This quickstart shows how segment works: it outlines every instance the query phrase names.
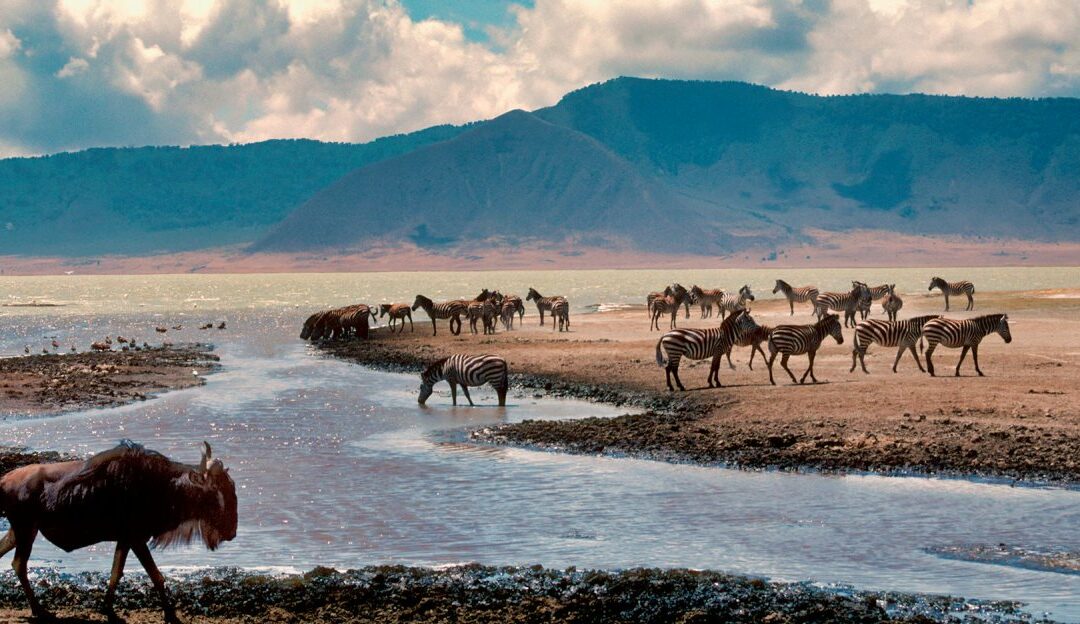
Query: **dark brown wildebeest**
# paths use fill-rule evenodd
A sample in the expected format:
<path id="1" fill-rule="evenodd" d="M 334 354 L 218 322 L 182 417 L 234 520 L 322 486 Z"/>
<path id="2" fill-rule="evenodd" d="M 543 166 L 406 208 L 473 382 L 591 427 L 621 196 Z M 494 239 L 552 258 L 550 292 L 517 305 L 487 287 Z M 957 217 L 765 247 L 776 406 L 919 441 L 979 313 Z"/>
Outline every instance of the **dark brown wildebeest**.
<path id="1" fill-rule="evenodd" d="M 0 478 L 0 514 L 8 518 L 11 528 L 0 542 L 0 556 L 15 549 L 13 565 L 35 618 L 50 618 L 50 614 L 37 602 L 27 575 L 27 562 L 38 533 L 67 552 L 101 542 L 117 542 L 113 565 L 103 608 L 114 620 L 113 600 L 129 551 L 133 551 L 149 576 L 161 598 L 166 622 L 179 622 L 166 589 L 165 580 L 151 556 L 150 548 L 189 543 L 198 536 L 210 550 L 235 537 L 237 526 L 237 502 L 235 484 L 220 460 L 211 458 L 211 448 L 207 443 L 198 468 L 173 461 L 126 439 L 116 447 L 85 460 L 30 465 L 15 469 Z"/>

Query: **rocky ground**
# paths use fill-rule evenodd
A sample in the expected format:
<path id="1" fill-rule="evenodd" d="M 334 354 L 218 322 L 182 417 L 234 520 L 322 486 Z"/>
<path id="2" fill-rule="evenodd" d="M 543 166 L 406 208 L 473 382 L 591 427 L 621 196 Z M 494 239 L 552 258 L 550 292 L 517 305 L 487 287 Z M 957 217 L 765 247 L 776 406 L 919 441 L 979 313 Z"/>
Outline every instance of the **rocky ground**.
<path id="1" fill-rule="evenodd" d="M 736 352 L 737 371 L 721 368 L 722 389 L 703 388 L 708 362 L 684 363 L 682 376 L 690 392 L 669 393 L 653 353 L 659 332 L 649 332 L 644 308 L 575 316 L 568 335 L 538 327 L 534 308 L 530 308 L 523 329 L 488 336 L 452 335 L 443 327 L 433 339 L 429 324 L 419 322 L 415 333 L 391 334 L 379 329 L 369 341 L 325 344 L 326 354 L 385 369 L 417 371 L 426 363 L 451 353 L 495 353 L 508 359 L 515 384 L 546 393 L 592 399 L 635 408 L 636 414 L 618 418 L 560 422 L 534 421 L 491 427 L 471 434 L 476 441 L 529 446 L 570 452 L 624 454 L 650 458 L 753 468 L 931 474 L 976 475 L 1036 482 L 1080 484 L 1080 377 L 1080 294 L 1057 292 L 981 293 L 977 313 L 1009 312 L 1014 343 L 1006 345 L 996 334 L 986 338 L 980 350 L 980 363 L 987 377 L 975 377 L 969 357 L 959 378 L 952 376 L 959 352 L 940 348 L 935 355 L 939 378 L 920 373 L 908 354 L 895 374 L 890 371 L 895 350 L 872 347 L 866 361 L 872 374 L 850 373 L 852 330 L 846 330 L 844 346 L 829 341 L 819 354 L 815 369 L 822 384 L 793 385 L 776 369 L 777 386 L 771 386 L 759 355 L 754 370 L 747 369 L 748 348 Z M 810 323 L 809 307 L 790 318 L 786 303 L 771 301 L 756 303 L 753 316 L 762 324 Z M 908 297 L 901 317 L 941 312 L 941 298 Z M 690 320 L 679 318 L 680 326 L 715 326 L 716 319 L 699 319 L 695 309 Z M 793 370 L 802 373 L 806 358 L 793 358 Z M 952 312 L 951 317 L 970 317 L 974 313 Z M 877 304 L 873 318 L 882 317 Z"/>
<path id="2" fill-rule="evenodd" d="M 169 582 L 179 610 L 187 622 L 237 623 L 350 622 L 460 622 L 464 623 L 541 622 L 683 622 L 763 622 L 768 623 L 823 622 L 871 624 L 881 622 L 1031 622 L 1010 603 L 972 603 L 959 599 L 776 583 L 719 573 L 681 570 L 636 569 L 620 572 L 523 568 L 499 568 L 471 565 L 434 570 L 393 566 L 371 567 L 341 573 L 318 568 L 302 576 L 271 577 L 226 570 L 201 571 Z M 54 574 L 37 579 L 36 590 L 43 603 L 58 612 L 62 622 L 102 622 L 106 619 L 97 613 L 107 579 L 101 574 L 66 577 Z M 117 608 L 129 622 L 161 622 L 158 600 L 144 578 L 125 578 L 118 594 Z M 24 597 L 8 571 L 0 584 L 0 621 L 18 621 L 27 615 Z"/>

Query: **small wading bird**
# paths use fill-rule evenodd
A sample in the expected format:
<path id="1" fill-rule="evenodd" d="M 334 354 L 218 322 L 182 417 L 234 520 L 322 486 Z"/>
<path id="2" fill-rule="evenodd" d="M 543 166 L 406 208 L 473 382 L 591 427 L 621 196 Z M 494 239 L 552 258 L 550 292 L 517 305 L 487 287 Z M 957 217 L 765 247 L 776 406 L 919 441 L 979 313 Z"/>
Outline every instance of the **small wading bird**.
<path id="1" fill-rule="evenodd" d="M 211 448 L 206 442 L 199 467 L 176 462 L 129 440 L 122 440 L 119 446 L 84 460 L 23 466 L 0 477 L 0 514 L 8 518 L 11 527 L 0 543 L 0 556 L 15 549 L 13 566 L 35 618 L 51 618 L 50 613 L 38 603 L 27 574 L 27 564 L 37 533 L 67 552 L 102 542 L 116 542 L 113 566 L 103 605 L 104 612 L 114 621 L 113 600 L 130 550 L 145 569 L 161 599 L 166 622 L 179 622 L 165 587 L 165 580 L 151 556 L 150 547 L 167 547 L 200 538 L 210 551 L 235 537 L 237 525 L 237 502 L 235 484 L 220 460 L 211 458 Z"/>

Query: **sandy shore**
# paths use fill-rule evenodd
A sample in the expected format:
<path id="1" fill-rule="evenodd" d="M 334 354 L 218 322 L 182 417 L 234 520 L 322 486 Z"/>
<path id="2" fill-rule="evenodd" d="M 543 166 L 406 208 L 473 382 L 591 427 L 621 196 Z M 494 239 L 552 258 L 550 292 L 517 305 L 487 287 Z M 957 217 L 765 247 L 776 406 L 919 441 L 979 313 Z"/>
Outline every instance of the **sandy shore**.
<path id="1" fill-rule="evenodd" d="M 979 475 L 1031 481 L 1080 483 L 1080 374 L 1080 292 L 1076 291 L 979 293 L 976 313 L 952 312 L 953 317 L 1008 311 L 1014 340 L 1008 346 L 995 334 L 984 339 L 979 361 L 987 377 L 976 377 L 969 358 L 959 378 L 951 376 L 960 351 L 940 348 L 936 353 L 937 379 L 919 372 L 909 354 L 901 361 L 898 374 L 890 371 L 895 350 L 871 347 L 866 363 L 872 374 L 850 373 L 852 330 L 846 330 L 844 346 L 828 341 L 815 362 L 819 385 L 793 386 L 776 363 L 777 386 L 771 386 L 759 356 L 752 371 L 747 368 L 749 348 L 735 351 L 736 370 L 721 369 L 722 389 L 705 388 L 708 363 L 683 363 L 682 377 L 690 392 L 669 394 L 653 353 L 659 333 L 649 331 L 644 307 L 572 317 L 572 333 L 561 334 L 539 327 L 535 309 L 530 306 L 523 329 L 490 336 L 452 335 L 443 329 L 434 339 L 428 323 L 419 321 L 415 333 L 392 335 L 380 328 L 369 341 L 325 345 L 327 354 L 378 367 L 415 371 L 425 363 L 452 353 L 495 353 L 508 359 L 516 383 L 548 392 L 636 406 L 642 413 L 613 419 L 509 424 L 473 432 L 474 440 L 538 447 L 570 452 L 624 454 L 659 459 L 758 468 L 876 471 L 890 473 Z M 756 321 L 768 325 L 811 322 L 806 303 L 791 318 L 785 301 L 760 301 L 752 309 Z M 900 318 L 943 311 L 941 297 L 908 297 Z M 696 309 L 679 326 L 700 327 L 716 325 L 717 319 L 700 320 Z M 807 366 L 805 358 L 793 358 L 792 369 L 800 373 Z M 877 303 L 871 318 L 884 318 Z"/>

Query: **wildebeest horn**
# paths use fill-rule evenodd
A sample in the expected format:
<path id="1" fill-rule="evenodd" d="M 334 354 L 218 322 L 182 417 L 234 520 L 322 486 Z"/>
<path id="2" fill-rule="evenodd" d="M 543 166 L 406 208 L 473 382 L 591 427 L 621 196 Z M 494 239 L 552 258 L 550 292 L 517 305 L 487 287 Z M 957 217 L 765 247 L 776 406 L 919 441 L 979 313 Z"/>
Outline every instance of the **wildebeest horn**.
<path id="1" fill-rule="evenodd" d="M 199 472 L 206 472 L 208 463 L 212 456 L 212 451 L 210 446 L 208 442 L 204 441 L 204 449 L 199 467 Z"/>

